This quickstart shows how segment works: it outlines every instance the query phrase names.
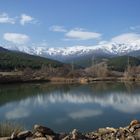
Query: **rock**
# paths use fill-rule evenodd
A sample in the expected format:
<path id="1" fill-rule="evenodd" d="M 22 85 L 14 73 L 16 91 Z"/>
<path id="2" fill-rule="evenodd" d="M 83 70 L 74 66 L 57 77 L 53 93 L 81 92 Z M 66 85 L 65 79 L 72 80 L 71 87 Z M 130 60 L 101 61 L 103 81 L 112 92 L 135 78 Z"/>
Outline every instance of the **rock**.
<path id="1" fill-rule="evenodd" d="M 66 137 L 68 135 L 65 133 L 60 133 L 59 135 L 59 139 L 62 139 Z"/>
<path id="2" fill-rule="evenodd" d="M 99 128 L 98 131 L 99 135 L 105 135 L 113 132 L 112 131 L 112 130 L 104 128 Z"/>
<path id="3" fill-rule="evenodd" d="M 36 137 L 44 137 L 46 135 L 41 133 L 41 132 L 36 131 L 33 136 Z"/>
<path id="4" fill-rule="evenodd" d="M 140 128 L 140 124 L 137 124 L 132 126 L 128 129 L 133 133 L 136 129 L 139 129 Z"/>
<path id="5" fill-rule="evenodd" d="M 32 140 L 34 138 L 32 137 L 26 137 L 26 140 Z"/>
<path id="6" fill-rule="evenodd" d="M 94 132 L 89 132 L 91 133 L 86 133 L 85 136 L 86 137 L 90 139 L 94 139 L 93 140 L 98 138 L 98 136 L 96 135 L 99 135 Z"/>
<path id="7" fill-rule="evenodd" d="M 106 127 L 106 129 L 112 132 L 116 132 L 117 130 L 114 128 L 110 127 Z"/>
<path id="8" fill-rule="evenodd" d="M 140 122 L 138 120 L 134 120 L 130 122 L 130 127 L 137 124 L 140 124 Z"/>
<path id="9" fill-rule="evenodd" d="M 134 133 L 134 134 L 137 139 L 135 140 L 139 140 L 140 138 L 140 129 L 136 129 Z"/>
<path id="10" fill-rule="evenodd" d="M 61 140 L 70 140 L 70 136 L 68 135 Z"/>
<path id="11" fill-rule="evenodd" d="M 135 127 L 131 127 L 130 129 L 129 127 L 130 132 L 132 132 L 133 133 L 135 129 L 133 128 Z"/>
<path id="12" fill-rule="evenodd" d="M 43 137 L 39 137 L 41 138 L 35 138 L 31 140 L 47 140 L 47 138 Z"/>
<path id="13" fill-rule="evenodd" d="M 115 137 L 119 139 L 120 138 L 122 133 L 118 130 L 115 134 Z"/>
<path id="14" fill-rule="evenodd" d="M 79 130 L 75 129 L 71 132 L 70 137 L 71 139 L 74 140 L 79 140 L 86 139 L 86 136 L 79 132 L 77 131 Z"/>
<path id="15" fill-rule="evenodd" d="M 54 131 L 49 128 L 39 125 L 35 125 L 34 128 L 34 133 L 33 133 L 30 131 L 23 131 L 17 134 L 17 132 L 13 132 L 10 138 L 8 137 L 0 138 L 0 140 L 140 140 L 140 122 L 137 120 L 133 120 L 130 124 L 130 125 L 125 127 L 121 127 L 117 129 L 109 127 L 104 128 L 100 128 L 96 131 L 91 132 L 83 134 L 84 133 L 80 133 L 77 129 L 71 130 L 73 131 L 68 134 L 64 133 L 58 133 L 60 134 L 54 133 Z"/>
<path id="16" fill-rule="evenodd" d="M 53 132 L 54 131 L 49 128 L 39 125 L 34 125 L 34 128 L 35 132 L 39 132 L 46 135 L 55 135 L 55 133 Z"/>
<path id="17" fill-rule="evenodd" d="M 135 130 L 140 128 L 140 124 L 136 124 L 134 127 Z"/>
<path id="18" fill-rule="evenodd" d="M 22 138 L 20 139 L 28 137 L 32 135 L 31 131 L 23 131 L 19 133 L 18 132 L 17 138 Z"/>
<path id="19" fill-rule="evenodd" d="M 78 130 L 74 129 L 71 133 L 72 135 L 72 139 L 75 139 L 73 140 L 78 139 Z"/>
<path id="20" fill-rule="evenodd" d="M 47 140 L 54 140 L 54 136 L 52 136 L 46 135 Z"/>
<path id="21" fill-rule="evenodd" d="M 134 140 L 136 139 L 132 136 L 129 136 L 125 139 L 128 140 Z"/>
<path id="22" fill-rule="evenodd" d="M 17 132 L 14 131 L 11 135 L 10 139 L 11 138 L 12 139 L 16 139 L 17 137 Z"/>
<path id="23" fill-rule="evenodd" d="M 100 136 L 99 133 L 95 132 L 91 132 L 87 135 L 90 135 L 87 137 L 94 138 L 98 138 Z"/>
<path id="24" fill-rule="evenodd" d="M 126 134 L 130 133 L 130 130 L 126 127 L 124 128 L 123 129 L 125 133 Z"/>

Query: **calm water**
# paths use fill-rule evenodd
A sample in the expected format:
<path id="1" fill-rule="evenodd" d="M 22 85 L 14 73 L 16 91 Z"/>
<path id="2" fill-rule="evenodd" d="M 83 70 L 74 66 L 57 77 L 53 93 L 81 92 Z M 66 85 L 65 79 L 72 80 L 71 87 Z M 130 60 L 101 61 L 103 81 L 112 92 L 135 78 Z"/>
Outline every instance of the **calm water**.
<path id="1" fill-rule="evenodd" d="M 127 125 L 132 119 L 140 119 L 140 84 L 120 83 L 104 83 L 101 82 L 87 85 L 58 85 L 42 83 L 38 84 L 26 84 L 4 85 L 0 85 L 0 121 L 15 121 L 19 123 L 24 124 L 25 127 L 30 129 L 35 123 L 45 125 L 57 131 L 69 131 L 75 128 L 79 129 L 81 131 L 89 131 L 97 129 L 95 128 L 110 126 L 116 127 L 123 126 Z"/>

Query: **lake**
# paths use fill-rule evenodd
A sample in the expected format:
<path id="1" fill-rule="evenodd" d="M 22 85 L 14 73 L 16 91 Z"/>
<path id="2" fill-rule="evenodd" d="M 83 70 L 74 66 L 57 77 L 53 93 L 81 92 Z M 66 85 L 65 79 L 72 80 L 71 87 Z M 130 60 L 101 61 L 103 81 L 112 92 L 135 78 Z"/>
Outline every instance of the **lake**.
<path id="1" fill-rule="evenodd" d="M 96 83 L 88 84 L 79 85 L 81 84 L 76 84 L 70 85 L 66 84 L 60 85 L 61 84 L 39 83 L 15 84 L 4 85 L 0 85 L 0 122 L 7 121 L 17 122 L 23 125 L 28 129 L 32 128 L 34 124 L 41 124 L 51 128 L 57 132 L 70 131 L 75 128 L 83 132 L 87 131 L 91 131 L 96 129 L 100 127 L 104 127 L 108 126 L 113 127 L 125 126 L 133 119 L 140 119 L 140 83 L 123 83 L 101 82 Z"/>

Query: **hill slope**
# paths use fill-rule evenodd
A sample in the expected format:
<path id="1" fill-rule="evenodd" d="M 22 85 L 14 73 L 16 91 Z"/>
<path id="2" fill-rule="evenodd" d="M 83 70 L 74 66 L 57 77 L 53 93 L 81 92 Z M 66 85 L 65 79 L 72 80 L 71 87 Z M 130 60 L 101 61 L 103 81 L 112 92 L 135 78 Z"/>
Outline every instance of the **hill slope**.
<path id="1" fill-rule="evenodd" d="M 84 68 L 89 67 L 94 64 L 100 63 L 101 62 L 105 59 L 108 59 L 109 57 L 104 55 L 103 57 L 103 55 L 97 56 L 94 55 L 94 58 L 92 55 L 89 55 L 81 57 L 68 61 L 69 63 L 73 62 L 75 65 L 80 66 Z"/>
<path id="2" fill-rule="evenodd" d="M 4 48 L 0 46 L 0 52 L 9 52 L 9 50 Z"/>
<path id="3" fill-rule="evenodd" d="M 129 64 L 132 66 L 136 66 L 140 65 L 140 61 L 139 57 L 127 56 L 117 56 L 113 57 L 103 56 L 94 56 L 96 57 L 90 56 L 86 56 L 84 57 L 80 57 L 77 59 L 73 60 L 73 63 L 76 65 L 86 68 L 86 67 L 90 67 L 91 65 L 95 65 L 102 62 L 106 62 L 108 64 L 108 68 L 111 70 L 119 71 L 121 72 L 125 70 L 127 68 L 128 64 L 128 58 L 129 60 Z"/>
<path id="4" fill-rule="evenodd" d="M 16 68 L 25 69 L 23 68 L 29 67 L 33 69 L 39 69 L 43 66 L 41 65 L 49 66 L 51 64 L 52 67 L 58 67 L 63 66 L 63 63 L 53 60 L 50 59 L 37 56 L 31 55 L 24 53 L 20 52 L 10 51 L 1 47 L 0 48 L 0 70 L 14 70 Z"/>
<path id="5" fill-rule="evenodd" d="M 135 57 L 129 56 L 118 56 L 120 57 L 115 57 L 108 60 L 108 62 L 107 62 L 110 69 L 112 70 L 119 71 L 124 71 L 127 67 L 129 62 L 130 67 L 131 66 L 136 66 L 140 65 L 140 59 Z"/>

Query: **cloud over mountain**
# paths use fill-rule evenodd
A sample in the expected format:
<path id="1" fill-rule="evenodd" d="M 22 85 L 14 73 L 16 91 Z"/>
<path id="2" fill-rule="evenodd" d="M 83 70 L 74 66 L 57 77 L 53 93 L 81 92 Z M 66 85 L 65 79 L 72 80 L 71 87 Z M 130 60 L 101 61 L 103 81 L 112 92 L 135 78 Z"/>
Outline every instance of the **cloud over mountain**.
<path id="1" fill-rule="evenodd" d="M 134 33 L 125 33 L 120 35 L 119 35 L 111 39 L 112 42 L 119 43 L 132 44 L 140 44 L 140 34 Z"/>
<path id="2" fill-rule="evenodd" d="M 3 36 L 3 37 L 5 40 L 15 44 L 23 44 L 27 43 L 30 39 L 29 36 L 25 35 L 26 34 L 12 33 L 5 33 Z"/>
<path id="3" fill-rule="evenodd" d="M 65 34 L 67 38 L 68 37 L 70 39 L 87 40 L 94 39 L 99 39 L 101 36 L 101 34 L 96 32 L 90 32 L 80 28 L 76 28 L 71 30 Z"/>

